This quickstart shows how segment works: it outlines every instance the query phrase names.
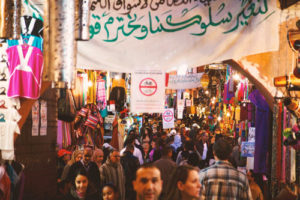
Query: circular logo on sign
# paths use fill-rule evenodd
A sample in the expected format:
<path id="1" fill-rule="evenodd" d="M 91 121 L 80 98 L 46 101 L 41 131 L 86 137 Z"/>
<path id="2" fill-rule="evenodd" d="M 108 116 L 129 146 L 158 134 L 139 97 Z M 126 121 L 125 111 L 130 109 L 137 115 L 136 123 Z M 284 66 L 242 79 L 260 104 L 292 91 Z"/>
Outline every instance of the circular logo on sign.
<path id="1" fill-rule="evenodd" d="M 157 90 L 157 84 L 155 80 L 151 78 L 146 78 L 142 80 L 139 85 L 139 89 L 142 94 L 146 96 L 151 96 L 155 94 Z"/>
<path id="2" fill-rule="evenodd" d="M 167 110 L 163 113 L 163 117 L 166 122 L 170 122 L 173 118 L 173 112 L 171 110 Z"/>

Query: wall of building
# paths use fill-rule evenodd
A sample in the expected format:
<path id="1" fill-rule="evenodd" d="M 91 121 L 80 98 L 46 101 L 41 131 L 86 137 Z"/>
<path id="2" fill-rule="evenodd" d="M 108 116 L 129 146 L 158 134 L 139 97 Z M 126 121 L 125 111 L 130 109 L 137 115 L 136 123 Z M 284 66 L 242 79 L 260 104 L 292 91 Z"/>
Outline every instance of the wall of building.
<path id="1" fill-rule="evenodd" d="M 15 152 L 16 156 L 16 160 L 21 163 L 25 166 L 25 178 L 24 199 L 41 199 L 45 200 L 50 199 L 54 199 L 53 195 L 55 195 L 56 191 L 56 154 L 57 120 L 57 98 L 55 89 L 48 88 L 40 98 L 40 100 L 47 100 L 47 124 L 48 122 L 47 135 L 45 136 L 32 136 L 32 117 L 30 112 L 21 130 L 21 135 L 16 138 L 15 145 L 16 150 Z"/>

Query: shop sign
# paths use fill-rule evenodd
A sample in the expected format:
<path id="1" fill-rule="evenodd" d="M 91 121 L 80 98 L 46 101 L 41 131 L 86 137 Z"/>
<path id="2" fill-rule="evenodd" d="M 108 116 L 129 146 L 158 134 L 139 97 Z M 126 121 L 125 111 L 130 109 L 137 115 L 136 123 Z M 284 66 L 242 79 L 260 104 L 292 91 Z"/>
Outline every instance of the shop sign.
<path id="1" fill-rule="evenodd" d="M 192 103 L 191 104 L 191 100 L 187 99 L 186 100 L 186 106 L 189 107 L 190 107 Z"/>
<path id="2" fill-rule="evenodd" d="M 255 127 L 249 127 L 248 140 L 250 142 L 255 142 Z"/>
<path id="3" fill-rule="evenodd" d="M 163 121 L 163 129 L 164 129 L 174 128 L 174 109 L 172 108 L 168 108 L 167 110 L 166 108 L 162 115 Z"/>
<path id="4" fill-rule="evenodd" d="M 229 59 L 238 59 L 248 55 L 278 50 L 279 44 L 279 35 L 280 9 L 276 6 L 277 1 L 271 0 L 220 0 L 216 1 L 208 0 L 142 0 L 138 1 L 126 0 L 91 0 L 90 13 L 90 24 L 89 28 L 90 40 L 78 42 L 77 68 L 105 70 L 119 72 L 133 72 L 141 69 L 145 66 L 165 71 L 175 71 L 183 66 L 194 67 L 223 61 Z"/>
<path id="5" fill-rule="evenodd" d="M 196 74 L 180 75 L 169 75 L 168 87 L 166 88 L 171 89 L 191 89 L 201 87 L 201 83 L 200 81 L 203 74 L 204 73 L 200 73 Z"/>
<path id="6" fill-rule="evenodd" d="M 132 72 L 131 89 L 131 112 L 136 113 L 162 113 L 164 108 L 164 103 L 165 81 L 165 75 L 162 71 L 158 70 L 140 70 L 133 73 Z"/>
<path id="7" fill-rule="evenodd" d="M 244 157 L 254 157 L 255 146 L 255 142 L 242 142 L 241 147 L 241 156 Z"/>
<path id="8" fill-rule="evenodd" d="M 183 117 L 184 104 L 184 100 L 180 99 L 177 99 L 177 119 L 182 119 Z"/>

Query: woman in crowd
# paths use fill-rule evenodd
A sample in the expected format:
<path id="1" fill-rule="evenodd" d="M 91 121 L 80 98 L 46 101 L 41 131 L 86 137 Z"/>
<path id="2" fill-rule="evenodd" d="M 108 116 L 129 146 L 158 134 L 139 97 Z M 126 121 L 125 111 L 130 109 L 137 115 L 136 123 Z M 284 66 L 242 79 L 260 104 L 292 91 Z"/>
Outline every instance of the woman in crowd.
<path id="1" fill-rule="evenodd" d="M 70 167 L 76 162 L 81 160 L 83 156 L 83 151 L 81 150 L 75 150 L 72 154 L 71 158 L 65 166 L 62 173 L 61 179 L 62 181 L 66 180 L 67 177 L 69 172 Z"/>
<path id="2" fill-rule="evenodd" d="M 247 173 L 247 177 L 249 182 L 249 184 L 251 191 L 253 200 L 263 200 L 264 198 L 264 197 L 260 188 L 256 182 L 255 182 L 254 178 L 254 174 L 253 170 L 249 170 Z"/>
<path id="3" fill-rule="evenodd" d="M 100 168 L 103 162 L 104 157 L 104 153 L 102 149 L 95 149 L 92 157 L 92 161 L 94 161 L 97 165 L 100 170 Z"/>
<path id="4" fill-rule="evenodd" d="M 147 143 L 149 143 L 150 144 L 152 140 L 152 133 L 150 128 L 146 127 L 144 129 L 144 126 L 141 130 L 141 140 L 142 144 Z"/>
<path id="5" fill-rule="evenodd" d="M 73 181 L 72 179 L 72 186 L 69 193 L 66 197 L 65 199 L 68 200 L 98 200 L 100 199 L 96 190 L 93 186 L 94 185 L 90 184 L 88 179 L 86 171 L 84 169 L 80 169 L 76 171 L 75 176 Z"/>
<path id="6" fill-rule="evenodd" d="M 119 200 L 119 196 L 117 187 L 115 185 L 108 183 L 109 184 L 105 184 L 102 189 L 102 196 L 103 200 Z"/>
<path id="7" fill-rule="evenodd" d="M 199 195 L 201 185 L 200 184 L 199 178 L 198 169 L 193 167 L 189 165 L 184 165 L 177 167 L 173 172 L 172 177 L 167 188 L 166 196 L 165 200 L 198 200 L 200 197 L 200 193 Z"/>

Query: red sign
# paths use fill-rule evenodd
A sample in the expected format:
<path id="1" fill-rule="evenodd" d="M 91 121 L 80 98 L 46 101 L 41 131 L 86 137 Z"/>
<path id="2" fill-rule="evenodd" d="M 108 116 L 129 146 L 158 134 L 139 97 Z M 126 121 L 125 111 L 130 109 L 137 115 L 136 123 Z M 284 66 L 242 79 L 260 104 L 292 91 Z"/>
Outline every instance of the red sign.
<path id="1" fill-rule="evenodd" d="M 155 80 L 151 78 L 146 78 L 142 80 L 139 84 L 139 89 L 142 94 L 146 96 L 151 96 L 155 94 L 157 90 L 157 84 Z"/>
<path id="2" fill-rule="evenodd" d="M 174 116 L 172 111 L 171 110 L 167 110 L 163 113 L 163 117 L 166 122 L 171 122 L 172 121 Z"/>

